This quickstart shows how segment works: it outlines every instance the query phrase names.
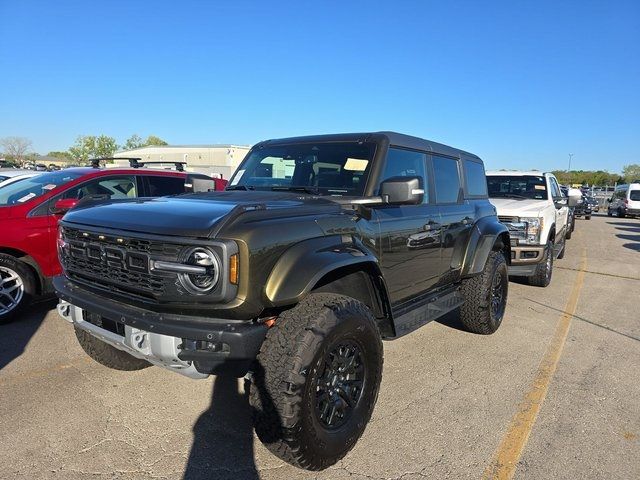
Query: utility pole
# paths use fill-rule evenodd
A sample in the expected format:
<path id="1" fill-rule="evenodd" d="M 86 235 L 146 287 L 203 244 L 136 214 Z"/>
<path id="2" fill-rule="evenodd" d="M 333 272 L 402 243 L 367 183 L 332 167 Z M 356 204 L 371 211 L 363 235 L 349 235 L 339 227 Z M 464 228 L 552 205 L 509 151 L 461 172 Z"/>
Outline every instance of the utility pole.
<path id="1" fill-rule="evenodd" d="M 569 158 L 568 173 L 571 169 L 571 164 L 572 158 L 574 154 L 572 153 L 569 154 Z"/>

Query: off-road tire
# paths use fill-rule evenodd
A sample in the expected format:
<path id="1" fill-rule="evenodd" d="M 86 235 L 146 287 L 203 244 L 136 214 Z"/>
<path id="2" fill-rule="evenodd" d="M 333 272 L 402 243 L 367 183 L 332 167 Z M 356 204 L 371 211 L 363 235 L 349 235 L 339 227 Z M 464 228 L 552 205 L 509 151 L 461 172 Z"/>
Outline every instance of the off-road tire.
<path id="1" fill-rule="evenodd" d="M 548 286 L 551 281 L 553 270 L 554 257 L 553 252 L 553 242 L 549 241 L 544 251 L 543 259 L 536 266 L 534 274 L 528 277 L 528 283 L 533 286 L 544 287 Z"/>
<path id="2" fill-rule="evenodd" d="M 362 434 L 370 418 L 377 399 L 383 364 L 383 351 L 381 337 L 373 314 L 364 304 L 350 297 L 329 293 L 316 293 L 310 295 L 294 308 L 281 314 L 268 332 L 251 374 L 250 403 L 253 409 L 254 427 L 259 438 L 273 454 L 292 465 L 309 470 L 322 470 L 336 463 L 348 453 Z M 331 429 L 322 424 L 317 410 L 319 386 L 329 353 L 350 341 L 358 346 L 363 367 L 363 384 L 353 409 L 339 428 Z"/>
<path id="3" fill-rule="evenodd" d="M 472 332 L 480 334 L 492 334 L 500 327 L 504 314 L 508 291 L 508 269 L 506 259 L 502 252 L 493 251 L 489 254 L 482 274 L 462 280 L 460 291 L 465 300 L 460 309 L 460 319 L 465 328 Z M 492 308 L 492 291 L 496 277 L 500 276 L 502 295 L 501 312 L 495 312 Z"/>
<path id="4" fill-rule="evenodd" d="M 145 360 L 139 359 L 102 341 L 85 331 L 75 327 L 75 334 L 80 345 L 87 355 L 97 362 L 109 368 L 124 371 L 131 371 L 140 370 L 151 366 L 151 364 Z"/>
<path id="5" fill-rule="evenodd" d="M 3 270 L 6 279 L 8 270 L 16 273 L 21 283 L 22 293 L 20 299 L 15 306 L 6 312 L 0 314 L 0 324 L 5 324 L 17 319 L 27 306 L 31 304 L 37 293 L 37 285 L 35 275 L 29 266 L 20 260 L 10 255 L 4 254 L 0 254 L 0 266 Z M 3 295 L 3 304 L 9 305 L 8 298 Z M 3 290 L 3 285 L 0 285 L 0 290 Z M 8 288 L 15 285 L 13 282 Z"/>

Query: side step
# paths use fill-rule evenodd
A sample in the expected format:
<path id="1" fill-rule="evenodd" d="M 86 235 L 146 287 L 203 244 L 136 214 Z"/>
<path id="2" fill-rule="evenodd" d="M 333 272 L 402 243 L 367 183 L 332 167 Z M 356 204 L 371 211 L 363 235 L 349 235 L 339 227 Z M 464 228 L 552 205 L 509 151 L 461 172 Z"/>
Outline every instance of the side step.
<path id="1" fill-rule="evenodd" d="M 393 310 L 393 314 L 396 334 L 396 338 L 403 336 L 440 317 L 461 306 L 464 301 L 463 297 L 459 291 L 458 286 L 444 291 L 438 292 L 417 301 L 412 301 L 408 306 L 406 303 Z"/>

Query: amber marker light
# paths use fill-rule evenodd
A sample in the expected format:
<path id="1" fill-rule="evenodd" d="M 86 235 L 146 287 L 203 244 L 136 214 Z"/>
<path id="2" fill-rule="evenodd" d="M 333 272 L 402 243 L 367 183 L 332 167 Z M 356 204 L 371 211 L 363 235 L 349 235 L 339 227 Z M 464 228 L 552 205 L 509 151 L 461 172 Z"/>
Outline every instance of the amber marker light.
<path id="1" fill-rule="evenodd" d="M 238 282 L 239 273 L 238 264 L 238 254 L 235 254 L 230 257 L 229 270 L 229 282 L 237 286 Z"/>

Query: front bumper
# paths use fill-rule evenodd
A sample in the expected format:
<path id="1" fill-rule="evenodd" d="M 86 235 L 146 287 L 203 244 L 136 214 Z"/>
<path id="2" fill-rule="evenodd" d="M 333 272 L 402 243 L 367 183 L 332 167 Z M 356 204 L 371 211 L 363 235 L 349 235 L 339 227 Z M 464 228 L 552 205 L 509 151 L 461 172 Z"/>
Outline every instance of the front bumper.
<path id="1" fill-rule="evenodd" d="M 58 312 L 65 319 L 103 341 L 138 358 L 142 358 L 153 364 L 193 378 L 203 378 L 211 374 L 229 374 L 242 377 L 249 370 L 264 340 L 267 330 L 265 325 L 252 322 L 157 313 L 98 296 L 77 286 L 63 276 L 58 276 L 52 281 L 60 302 Z M 94 319 L 107 319 L 110 325 L 120 325 L 117 332 L 100 327 L 103 322 Z"/>
<path id="2" fill-rule="evenodd" d="M 516 276 L 528 276 L 533 275 L 538 264 L 543 261 L 544 253 L 546 247 L 542 245 L 520 245 L 518 246 L 511 246 L 511 263 L 509 267 L 509 275 Z"/>

